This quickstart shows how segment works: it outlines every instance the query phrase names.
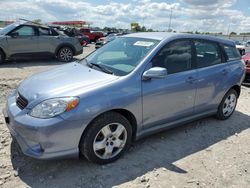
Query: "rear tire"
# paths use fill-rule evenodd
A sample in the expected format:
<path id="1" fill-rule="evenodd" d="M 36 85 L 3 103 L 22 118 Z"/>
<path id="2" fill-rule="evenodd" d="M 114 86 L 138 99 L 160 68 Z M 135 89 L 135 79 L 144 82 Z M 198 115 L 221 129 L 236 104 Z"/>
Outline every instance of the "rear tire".
<path id="1" fill-rule="evenodd" d="M 89 125 L 89 129 L 87 131 L 82 137 L 80 142 L 79 147 L 81 154 L 85 156 L 89 161 L 100 164 L 106 164 L 114 161 L 118 159 L 129 147 L 131 143 L 132 139 L 132 129 L 129 121 L 125 117 L 118 113 L 114 112 L 109 112 L 101 115 L 97 118 Z"/>
<path id="2" fill-rule="evenodd" d="M 69 47 L 61 47 L 58 51 L 57 55 L 57 59 L 60 61 L 64 62 L 68 62 L 72 61 L 73 57 L 73 50 Z"/>
<path id="3" fill-rule="evenodd" d="M 234 89 L 230 89 L 225 95 L 222 100 L 219 107 L 216 115 L 218 119 L 222 120 L 226 120 L 227 119 L 232 115 L 235 110 L 237 104 L 238 94 Z"/>

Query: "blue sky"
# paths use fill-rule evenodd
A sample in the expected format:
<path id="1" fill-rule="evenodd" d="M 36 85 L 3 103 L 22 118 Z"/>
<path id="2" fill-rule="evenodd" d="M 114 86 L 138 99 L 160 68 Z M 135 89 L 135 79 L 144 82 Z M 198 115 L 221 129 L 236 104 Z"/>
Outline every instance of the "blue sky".
<path id="1" fill-rule="evenodd" d="M 0 0 L 0 20 L 23 18 L 30 19 L 41 19 L 45 22 L 55 21 L 76 20 L 83 20 L 92 22 L 94 26 L 102 27 L 106 26 L 110 27 L 129 28 L 131 22 L 138 22 L 145 27 L 164 31 L 168 29 L 169 21 L 170 11 L 172 8 L 173 16 L 171 28 L 177 31 L 199 31 L 220 32 L 227 33 L 227 30 L 234 31 L 238 33 L 243 32 L 250 32 L 250 0 L 164 0 L 116 0 L 80 0 L 82 1 L 74 0 L 7 0 L 9 1 Z"/>

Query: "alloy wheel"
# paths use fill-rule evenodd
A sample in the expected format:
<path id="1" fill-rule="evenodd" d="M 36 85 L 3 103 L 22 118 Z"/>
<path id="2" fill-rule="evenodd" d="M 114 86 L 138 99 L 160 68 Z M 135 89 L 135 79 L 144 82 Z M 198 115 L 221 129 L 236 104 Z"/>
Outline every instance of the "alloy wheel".
<path id="1" fill-rule="evenodd" d="M 72 50 L 68 48 L 64 48 L 60 51 L 59 55 L 61 60 L 66 61 L 67 62 L 71 60 L 73 56 Z"/>
<path id="2" fill-rule="evenodd" d="M 93 144 L 93 148 L 95 153 L 99 158 L 104 159 L 109 159 L 114 157 L 120 153 L 123 149 L 126 144 L 127 140 L 127 131 L 125 127 L 122 124 L 118 123 L 113 123 L 105 126 L 98 132 L 94 140 Z"/>
<path id="3" fill-rule="evenodd" d="M 236 98 L 235 94 L 231 93 L 225 100 L 223 105 L 223 109 L 222 109 L 224 116 L 230 116 L 234 110 L 236 105 L 237 97 Z"/>

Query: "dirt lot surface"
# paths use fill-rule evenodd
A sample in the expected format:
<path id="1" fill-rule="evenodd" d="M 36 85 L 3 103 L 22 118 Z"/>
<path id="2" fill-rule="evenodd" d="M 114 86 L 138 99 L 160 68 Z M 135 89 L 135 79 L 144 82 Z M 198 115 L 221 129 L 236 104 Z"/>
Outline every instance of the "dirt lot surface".
<path id="1" fill-rule="evenodd" d="M 93 164 L 85 160 L 64 160 L 42 161 L 36 160 L 25 156 L 18 150 L 7 129 L 2 115 L 0 115 L 0 187 L 12 188 L 32 187 L 39 188 L 45 187 L 60 188 L 77 187 L 92 188 L 116 187 L 143 188 L 147 187 L 164 188 L 219 187 L 232 187 L 243 188 L 250 187 L 250 88 L 243 87 L 236 111 L 230 119 L 225 121 L 220 121 L 213 118 L 213 117 L 194 122 L 184 126 L 160 133 L 134 143 L 129 152 L 120 159 L 114 163 L 102 166 Z M 61 64 L 55 60 L 43 60 L 35 61 L 26 61 L 10 62 L 0 65 L 0 109 L 1 111 L 5 103 L 7 94 L 16 87 L 19 82 L 26 77 L 34 73 L 42 71 Z M 89 46 L 84 49 L 86 54 L 93 50 L 93 46 Z"/>

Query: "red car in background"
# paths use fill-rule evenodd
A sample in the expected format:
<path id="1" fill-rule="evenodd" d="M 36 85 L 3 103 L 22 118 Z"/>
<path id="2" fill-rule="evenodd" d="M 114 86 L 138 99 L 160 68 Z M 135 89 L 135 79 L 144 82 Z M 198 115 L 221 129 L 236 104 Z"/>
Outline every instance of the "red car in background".
<path id="1" fill-rule="evenodd" d="M 250 82 L 250 52 L 248 52 L 243 56 L 242 57 L 246 65 L 246 73 L 245 82 Z"/>
<path id="2" fill-rule="evenodd" d="M 104 34 L 101 32 L 96 31 L 92 31 L 88 28 L 81 28 L 80 31 L 81 32 L 85 35 L 88 36 L 91 42 L 96 42 L 99 38 L 104 37 Z"/>

